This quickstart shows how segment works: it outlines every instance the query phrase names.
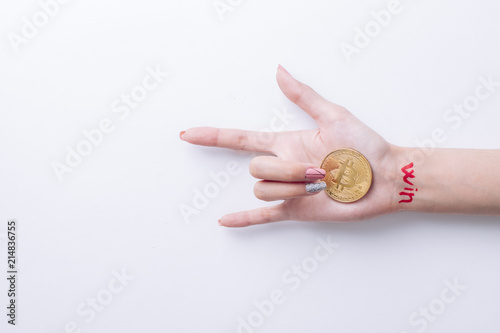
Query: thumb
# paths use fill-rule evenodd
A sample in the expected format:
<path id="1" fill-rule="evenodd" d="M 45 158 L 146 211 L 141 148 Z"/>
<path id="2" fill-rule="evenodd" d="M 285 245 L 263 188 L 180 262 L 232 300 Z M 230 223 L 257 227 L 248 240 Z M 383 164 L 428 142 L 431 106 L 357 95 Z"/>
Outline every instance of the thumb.
<path id="1" fill-rule="evenodd" d="M 277 81 L 280 88 L 286 97 L 292 102 L 308 113 L 317 123 L 320 128 L 334 120 L 339 113 L 349 112 L 342 107 L 326 100 L 307 85 L 295 79 L 280 65 L 279 65 L 276 76 Z"/>

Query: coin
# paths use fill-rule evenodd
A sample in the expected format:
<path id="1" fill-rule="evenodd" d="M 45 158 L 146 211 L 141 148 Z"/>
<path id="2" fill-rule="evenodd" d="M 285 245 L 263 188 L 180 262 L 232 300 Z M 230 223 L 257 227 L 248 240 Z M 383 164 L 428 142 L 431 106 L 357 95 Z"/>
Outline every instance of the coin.
<path id="1" fill-rule="evenodd" d="M 334 200 L 345 203 L 354 202 L 362 198 L 370 189 L 372 181 L 372 172 L 371 167 L 367 159 L 360 153 L 354 149 L 346 148 L 342 148 L 334 151 L 327 155 L 321 164 L 321 168 L 326 171 L 326 175 L 323 181 L 327 183 L 326 193 Z"/>

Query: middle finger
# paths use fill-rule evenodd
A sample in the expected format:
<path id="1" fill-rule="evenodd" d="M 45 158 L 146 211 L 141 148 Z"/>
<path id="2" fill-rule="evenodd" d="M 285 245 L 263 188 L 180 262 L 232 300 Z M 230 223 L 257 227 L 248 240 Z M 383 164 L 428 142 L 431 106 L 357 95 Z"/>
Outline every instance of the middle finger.
<path id="1" fill-rule="evenodd" d="M 258 156 L 253 159 L 250 164 L 250 172 L 252 176 L 259 179 L 286 182 L 307 182 L 319 180 L 324 178 L 326 174 L 325 170 L 316 167 L 309 163 L 305 163 L 285 161 L 273 156 Z"/>

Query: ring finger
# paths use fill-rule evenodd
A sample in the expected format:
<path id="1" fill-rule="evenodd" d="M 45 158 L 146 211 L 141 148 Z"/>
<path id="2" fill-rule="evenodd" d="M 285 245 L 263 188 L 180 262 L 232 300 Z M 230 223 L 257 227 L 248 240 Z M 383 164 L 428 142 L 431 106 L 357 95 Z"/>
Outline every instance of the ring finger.
<path id="1" fill-rule="evenodd" d="M 324 178 L 326 173 L 324 169 L 317 168 L 313 165 L 309 163 L 302 163 L 285 161 L 273 156 L 258 156 L 253 159 L 250 164 L 250 172 L 252 176 L 259 179 L 286 182 L 310 182 L 322 179 Z"/>

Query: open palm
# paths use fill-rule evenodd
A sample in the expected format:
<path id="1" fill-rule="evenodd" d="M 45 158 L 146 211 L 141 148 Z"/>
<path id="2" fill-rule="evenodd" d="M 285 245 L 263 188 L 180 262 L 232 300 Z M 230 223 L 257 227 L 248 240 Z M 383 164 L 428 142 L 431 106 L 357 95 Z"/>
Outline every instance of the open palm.
<path id="1" fill-rule="evenodd" d="M 268 201 L 285 200 L 279 204 L 226 215 L 220 219 L 219 224 L 230 227 L 239 227 L 285 220 L 316 221 L 353 221 L 385 213 L 394 209 L 395 183 L 392 176 L 395 172 L 396 147 L 390 144 L 345 109 L 324 99 L 308 86 L 296 80 L 280 66 L 277 72 L 277 81 L 281 89 L 290 101 L 296 104 L 314 118 L 319 128 L 314 130 L 273 133 L 271 139 L 268 132 L 264 140 L 262 133 L 242 130 L 201 127 L 189 129 L 181 134 L 182 139 L 193 144 L 272 153 L 276 156 L 260 156 L 253 159 L 250 165 L 250 171 L 253 176 L 262 180 L 257 183 L 254 189 L 255 195 L 260 199 Z M 352 148 L 362 153 L 371 164 L 373 175 L 372 187 L 365 197 L 353 203 L 341 203 L 333 200 L 324 192 L 312 194 L 305 191 L 305 173 L 308 168 L 318 168 L 326 155 L 337 148 Z"/>

